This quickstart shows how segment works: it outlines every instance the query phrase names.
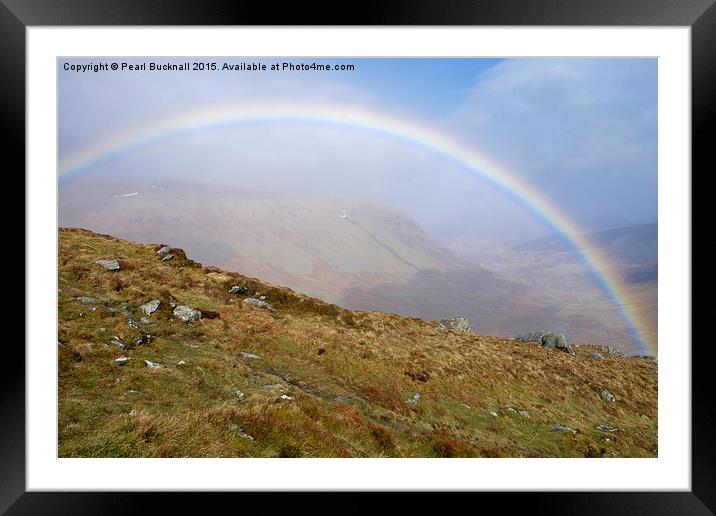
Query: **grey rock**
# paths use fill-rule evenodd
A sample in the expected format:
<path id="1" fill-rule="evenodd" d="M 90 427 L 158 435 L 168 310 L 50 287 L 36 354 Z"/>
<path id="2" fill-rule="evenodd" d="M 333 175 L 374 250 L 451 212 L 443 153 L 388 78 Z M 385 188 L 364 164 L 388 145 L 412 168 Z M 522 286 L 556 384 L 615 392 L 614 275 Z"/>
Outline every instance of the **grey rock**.
<path id="1" fill-rule="evenodd" d="M 251 291 L 247 288 L 243 286 L 238 285 L 234 285 L 229 289 L 229 293 L 237 295 L 247 295 L 251 294 Z"/>
<path id="2" fill-rule="evenodd" d="M 161 304 L 160 300 L 153 299 L 146 303 L 140 306 L 140 310 L 144 315 L 148 316 L 155 312 Z"/>
<path id="3" fill-rule="evenodd" d="M 113 364 L 116 365 L 125 365 L 131 358 L 126 356 L 122 356 L 113 360 Z"/>
<path id="4" fill-rule="evenodd" d="M 518 412 L 521 417 L 530 419 L 530 416 L 528 412 L 524 410 L 519 410 Z"/>
<path id="5" fill-rule="evenodd" d="M 277 401 L 289 401 L 295 399 L 289 395 L 283 394 L 279 396 Z"/>
<path id="6" fill-rule="evenodd" d="M 174 258 L 174 255 L 169 254 L 164 256 L 161 259 L 161 261 L 168 261 Z"/>
<path id="7" fill-rule="evenodd" d="M 595 352 L 590 352 L 588 355 L 589 358 L 596 360 L 603 360 L 606 358 L 601 353 Z"/>
<path id="8" fill-rule="evenodd" d="M 156 324 L 147 317 L 145 316 L 144 316 L 140 318 L 140 323 L 144 325 L 152 325 Z"/>
<path id="9" fill-rule="evenodd" d="M 157 369 L 165 367 L 162 364 L 156 363 L 153 362 L 145 359 L 144 361 L 147 366 L 151 369 Z"/>
<path id="10" fill-rule="evenodd" d="M 174 308 L 173 314 L 180 319 L 185 322 L 190 323 L 197 320 L 201 318 L 201 313 L 200 311 L 184 305 L 179 305 Z"/>
<path id="11" fill-rule="evenodd" d="M 185 360 L 181 360 L 175 364 L 179 367 L 181 367 L 185 365 L 186 365 L 186 361 Z"/>
<path id="12" fill-rule="evenodd" d="M 85 296 L 81 296 L 77 298 L 82 304 L 84 304 L 89 305 L 95 303 L 95 299 L 91 297 Z"/>
<path id="13" fill-rule="evenodd" d="M 128 326 L 134 329 L 137 329 L 139 326 L 137 322 L 134 319 L 130 318 L 128 320 Z"/>
<path id="14" fill-rule="evenodd" d="M 417 404 L 421 399 L 421 395 L 418 393 L 416 393 L 413 397 L 406 400 L 407 403 L 412 404 Z"/>
<path id="15" fill-rule="evenodd" d="M 606 389 L 602 389 L 601 392 L 601 397 L 606 401 L 610 402 L 614 402 L 617 400 L 614 396 L 610 391 Z"/>
<path id="16" fill-rule="evenodd" d="M 448 331 L 453 331 L 465 333 L 469 333 L 472 332 L 468 319 L 463 316 L 458 316 L 452 319 L 443 319 L 438 322 L 438 327 L 443 330 Z"/>
<path id="17" fill-rule="evenodd" d="M 577 431 L 573 429 L 563 425 L 557 425 L 550 431 L 553 432 L 570 432 L 576 435 Z"/>
<path id="18" fill-rule="evenodd" d="M 516 337 L 515 340 L 521 342 L 533 342 L 538 344 L 543 347 L 557 349 L 571 354 L 575 354 L 573 348 L 564 334 L 556 332 L 546 331 L 539 331 L 521 335 Z"/>
<path id="19" fill-rule="evenodd" d="M 610 432 L 614 432 L 621 431 L 620 429 L 612 427 L 609 425 L 605 424 L 601 424 L 596 427 L 596 429 L 603 431 Z"/>
<path id="20" fill-rule="evenodd" d="M 245 397 L 245 393 L 242 391 L 237 389 L 232 393 L 233 395 L 234 396 L 240 399 L 244 399 Z"/>
<path id="21" fill-rule="evenodd" d="M 241 352 L 242 357 L 247 359 L 260 360 L 261 358 L 261 356 L 254 354 L 246 352 Z"/>
<path id="22" fill-rule="evenodd" d="M 156 253 L 157 255 L 161 257 L 162 257 L 166 255 L 171 252 L 171 247 L 166 245 L 157 250 Z"/>
<path id="23" fill-rule="evenodd" d="M 242 301 L 249 305 L 256 306 L 257 308 L 261 308 L 270 310 L 274 310 L 272 305 L 266 301 L 254 298 L 246 298 Z"/>
<path id="24" fill-rule="evenodd" d="M 98 260 L 95 262 L 106 269 L 106 270 L 111 271 L 115 271 L 120 269 L 120 265 L 118 261 L 119 260 L 113 259 L 111 260 Z"/>
<path id="25" fill-rule="evenodd" d="M 498 417 L 498 416 L 497 412 L 493 411 L 492 410 L 489 414 L 494 417 Z"/>
<path id="26" fill-rule="evenodd" d="M 113 336 L 111 340 L 110 339 L 110 343 L 120 349 L 124 349 L 125 345 L 123 341 L 116 336 Z"/>
<path id="27" fill-rule="evenodd" d="M 333 399 L 335 401 L 343 403 L 347 403 L 351 401 L 352 399 L 351 397 L 347 396 L 339 396 Z"/>

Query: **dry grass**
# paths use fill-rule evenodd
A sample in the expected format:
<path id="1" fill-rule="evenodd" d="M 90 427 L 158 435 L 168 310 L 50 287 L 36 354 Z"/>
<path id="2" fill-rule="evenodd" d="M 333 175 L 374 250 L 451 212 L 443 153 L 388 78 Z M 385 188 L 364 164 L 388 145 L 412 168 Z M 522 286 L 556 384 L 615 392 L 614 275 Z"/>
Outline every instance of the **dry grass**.
<path id="1" fill-rule="evenodd" d="M 576 356 L 496 337 L 448 333 L 438 330 L 434 323 L 382 313 L 352 312 L 251 278 L 194 263 L 177 250 L 173 261 L 161 262 L 155 252 L 158 245 L 142 245 L 75 229 L 59 231 L 59 369 L 59 455 L 66 457 L 501 457 L 655 457 L 657 445 L 657 364 L 643 359 L 614 357 L 601 361 L 588 358 L 590 347 L 579 347 Z M 275 312 L 248 307 L 227 290 L 236 283 L 267 296 Z M 171 302 L 217 312 L 219 317 L 186 324 L 171 315 Z M 149 325 L 130 328 L 128 318 L 140 321 L 139 305 L 155 297 L 163 302 Z M 109 343 L 113 335 L 129 343 L 148 333 L 153 338 L 126 351 Z M 103 258 L 119 258 L 122 270 L 108 273 L 94 262 Z M 605 423 L 623 431 L 606 434 L 595 427 Z M 412 379 L 405 371 L 428 373 L 428 381 Z M 605 402 L 599 394 L 606 387 L 618 401 Z M 557 425 L 566 425 L 579 433 L 550 431 Z M 145 367 L 144 359 L 165 365 L 161 370 Z M 111 361 L 122 355 L 132 359 L 120 367 Z M 95 297 L 95 304 L 81 304 L 79 296 Z M 241 351 L 261 355 L 260 361 L 243 357 Z M 417 392 L 422 396 L 417 404 L 406 403 Z M 238 388 L 246 395 L 242 400 L 233 394 Z M 526 410 L 528 418 L 507 409 Z M 294 399 L 280 400 L 281 393 Z"/>

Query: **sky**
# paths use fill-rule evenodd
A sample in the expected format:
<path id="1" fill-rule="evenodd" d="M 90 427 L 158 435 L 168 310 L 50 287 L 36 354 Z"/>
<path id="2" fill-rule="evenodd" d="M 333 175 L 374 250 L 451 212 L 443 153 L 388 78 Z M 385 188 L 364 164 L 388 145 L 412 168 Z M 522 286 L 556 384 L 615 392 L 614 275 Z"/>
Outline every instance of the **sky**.
<path id="1" fill-rule="evenodd" d="M 111 62 L 100 59 L 58 60 L 59 90 L 59 161 L 101 139 L 188 111 L 216 105 L 262 102 L 331 103 L 413 121 L 483 152 L 542 193 L 585 230 L 607 229 L 657 221 L 657 61 L 653 59 L 301 59 L 292 63 L 352 64 L 353 71 L 118 71 L 79 72 L 65 69 L 65 65 Z M 358 129 L 309 122 L 266 121 L 176 134 L 130 150 L 77 171 L 73 176 L 97 179 L 175 179 L 224 183 L 310 195 L 344 195 L 384 203 L 405 211 L 434 234 L 515 243 L 552 233 L 528 208 L 450 160 L 403 141 Z M 205 58 L 202 62 L 273 64 L 287 59 Z M 187 59 L 152 59 L 114 60 L 129 63 L 184 63 Z"/>

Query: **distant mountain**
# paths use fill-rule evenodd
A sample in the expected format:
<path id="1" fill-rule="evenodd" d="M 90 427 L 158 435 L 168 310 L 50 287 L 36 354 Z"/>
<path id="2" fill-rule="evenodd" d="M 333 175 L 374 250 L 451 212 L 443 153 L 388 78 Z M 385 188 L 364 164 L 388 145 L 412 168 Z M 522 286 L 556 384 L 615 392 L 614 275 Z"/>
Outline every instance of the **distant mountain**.
<path id="1" fill-rule="evenodd" d="M 599 231 L 586 234 L 587 239 L 612 259 L 624 279 L 630 283 L 644 283 L 657 280 L 658 274 L 658 223 L 647 224 Z M 567 252 L 573 252 L 563 238 L 559 236 L 550 236 L 526 242 L 515 247 L 516 251 Z"/>
<path id="2" fill-rule="evenodd" d="M 519 268 L 498 268 L 494 263 L 484 267 L 480 261 L 462 258 L 427 234 L 416 222 L 404 214 L 386 206 L 348 198 L 297 197 L 230 186 L 181 182 L 107 182 L 72 180 L 59 184 L 59 225 L 65 227 L 80 227 L 140 242 L 162 242 L 182 248 L 205 265 L 214 265 L 267 281 L 355 310 L 377 310 L 430 319 L 442 319 L 464 314 L 481 334 L 509 336 L 541 329 L 563 331 L 576 342 L 606 344 L 631 350 L 627 333 L 611 305 L 595 306 L 601 302 L 598 294 L 572 298 L 572 284 L 561 290 L 554 280 L 536 281 L 534 274 L 550 278 L 549 272 L 533 268 L 530 276 L 519 275 Z"/>

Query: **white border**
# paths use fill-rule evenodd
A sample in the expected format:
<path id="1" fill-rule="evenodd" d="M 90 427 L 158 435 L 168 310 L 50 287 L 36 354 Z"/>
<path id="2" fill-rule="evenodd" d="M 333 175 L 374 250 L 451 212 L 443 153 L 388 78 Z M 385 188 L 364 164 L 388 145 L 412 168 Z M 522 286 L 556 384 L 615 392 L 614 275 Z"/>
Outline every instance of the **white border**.
<path id="1" fill-rule="evenodd" d="M 690 253 L 690 35 L 689 27 L 653 28 L 208 28 L 60 28 L 30 27 L 27 31 L 27 270 L 27 490 L 159 490 L 318 489 L 598 490 L 690 490 L 691 422 L 690 363 L 691 358 Z M 110 56 L 478 56 L 657 56 L 659 60 L 659 311 L 659 457 L 655 459 L 237 459 L 57 459 L 56 392 L 57 365 L 55 360 L 56 316 L 56 98 L 57 56 Z"/>

